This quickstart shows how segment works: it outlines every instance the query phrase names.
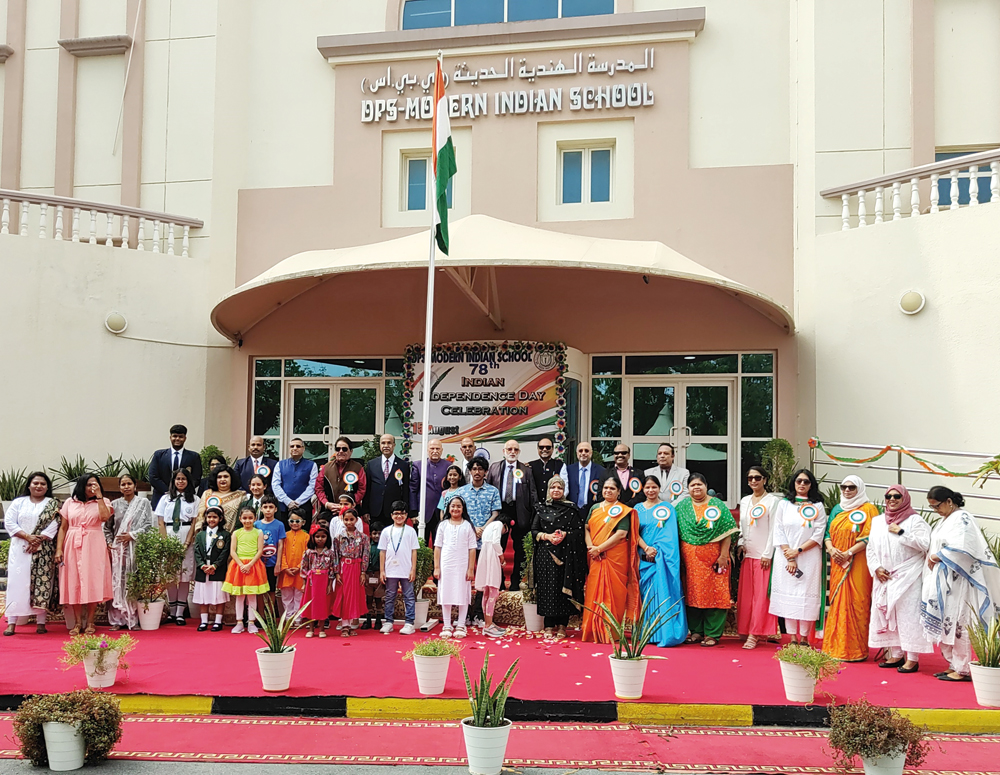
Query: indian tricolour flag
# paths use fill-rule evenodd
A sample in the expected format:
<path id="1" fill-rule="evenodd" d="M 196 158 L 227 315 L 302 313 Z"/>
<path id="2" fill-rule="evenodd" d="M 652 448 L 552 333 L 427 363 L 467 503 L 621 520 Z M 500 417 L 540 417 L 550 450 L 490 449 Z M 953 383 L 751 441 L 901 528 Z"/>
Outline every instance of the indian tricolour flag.
<path id="1" fill-rule="evenodd" d="M 442 56 L 439 52 L 436 67 L 434 86 L 433 145 L 433 164 L 435 208 L 434 217 L 435 239 L 442 253 L 448 255 L 449 250 L 447 190 L 449 182 L 456 172 L 456 164 L 454 147 L 451 135 L 448 106 L 445 91 Z"/>

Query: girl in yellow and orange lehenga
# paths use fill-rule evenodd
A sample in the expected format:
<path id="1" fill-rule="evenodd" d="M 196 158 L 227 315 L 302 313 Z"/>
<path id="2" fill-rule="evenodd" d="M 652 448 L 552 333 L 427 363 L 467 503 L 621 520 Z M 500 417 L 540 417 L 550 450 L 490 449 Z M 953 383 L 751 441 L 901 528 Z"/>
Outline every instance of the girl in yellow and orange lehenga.
<path id="1" fill-rule="evenodd" d="M 869 653 L 869 623 L 871 608 L 873 583 L 865 555 L 873 517 L 879 514 L 878 508 L 868 500 L 864 481 L 853 475 L 845 478 L 841 484 L 841 502 L 831 511 L 824 543 L 824 556 L 829 579 L 821 612 L 820 626 L 823 630 L 823 651 L 839 659 L 852 662 L 867 660 Z"/>
<path id="2" fill-rule="evenodd" d="M 637 545 L 639 533 L 636 512 L 619 501 L 621 485 L 617 477 L 610 477 L 603 484 L 603 501 L 593 507 L 585 526 L 585 538 L 590 566 L 585 589 L 585 607 L 582 619 L 582 641 L 605 643 L 611 642 L 602 617 L 601 603 L 605 604 L 617 619 L 628 618 L 633 619 L 638 615 L 640 598 Z"/>

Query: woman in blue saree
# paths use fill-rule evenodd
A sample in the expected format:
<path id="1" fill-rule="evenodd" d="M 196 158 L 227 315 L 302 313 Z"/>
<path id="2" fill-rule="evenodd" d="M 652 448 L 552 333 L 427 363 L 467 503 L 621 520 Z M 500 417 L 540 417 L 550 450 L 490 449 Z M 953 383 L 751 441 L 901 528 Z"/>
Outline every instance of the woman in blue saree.
<path id="1" fill-rule="evenodd" d="M 639 519 L 640 593 L 649 618 L 663 616 L 650 643 L 664 647 L 676 646 L 684 642 L 688 634 L 681 579 L 681 560 L 680 541 L 675 509 L 670 503 L 660 501 L 660 482 L 656 477 L 646 476 L 643 488 L 646 501 L 635 507 Z"/>

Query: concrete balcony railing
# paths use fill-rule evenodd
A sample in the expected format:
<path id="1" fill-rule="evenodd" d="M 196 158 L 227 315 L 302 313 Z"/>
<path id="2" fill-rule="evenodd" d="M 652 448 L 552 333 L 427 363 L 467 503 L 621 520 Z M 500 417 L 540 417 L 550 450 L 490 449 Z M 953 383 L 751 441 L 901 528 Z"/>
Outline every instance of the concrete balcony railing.
<path id="1" fill-rule="evenodd" d="M 21 236 L 116 246 L 129 249 L 189 257 L 190 231 L 204 227 L 203 221 L 188 217 L 130 207 L 57 196 L 35 194 L 16 190 L 0 189 L 0 234 L 17 234 Z"/>
<path id="2" fill-rule="evenodd" d="M 819 194 L 825 198 L 840 198 L 842 205 L 842 230 L 880 224 L 887 221 L 937 213 L 946 210 L 1000 203 L 1000 148 L 987 151 L 965 155 L 858 182 L 823 190 Z M 929 187 L 929 207 L 922 208 L 921 187 L 926 193 Z M 941 204 L 943 195 L 947 203 Z"/>

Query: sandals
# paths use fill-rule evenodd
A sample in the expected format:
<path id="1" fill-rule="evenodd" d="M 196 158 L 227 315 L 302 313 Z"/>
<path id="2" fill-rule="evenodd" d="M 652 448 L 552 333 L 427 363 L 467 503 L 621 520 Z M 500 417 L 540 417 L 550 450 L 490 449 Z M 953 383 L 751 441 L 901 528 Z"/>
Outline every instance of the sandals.
<path id="1" fill-rule="evenodd" d="M 562 640 L 567 638 L 566 630 L 564 626 L 559 626 L 556 635 L 556 640 Z"/>
<path id="2" fill-rule="evenodd" d="M 455 628 L 453 637 L 456 639 L 462 639 L 467 637 L 467 630 L 465 626 L 460 626 Z"/>
<path id="3" fill-rule="evenodd" d="M 326 632 L 322 630 L 318 633 L 318 638 L 327 638 L 328 636 Z"/>
<path id="4" fill-rule="evenodd" d="M 757 636 L 749 635 L 747 639 L 742 648 L 748 650 L 755 649 L 758 644 L 758 640 Z"/>
<path id="5" fill-rule="evenodd" d="M 553 628 L 549 627 L 544 629 L 544 637 L 547 639 L 554 639 L 555 636 Z"/>
<path id="6" fill-rule="evenodd" d="M 700 643 L 704 640 L 704 635 L 697 633 L 690 633 L 685 640 L 685 643 L 691 644 L 695 644 Z"/>
<path id="7" fill-rule="evenodd" d="M 75 626 L 70 630 L 68 634 L 72 637 L 77 637 L 80 633 L 80 628 L 78 624 L 77 626 Z"/>
<path id="8" fill-rule="evenodd" d="M 718 645 L 720 643 L 716 638 L 708 637 L 703 639 L 700 644 L 703 647 L 713 647 Z"/>
<path id="9" fill-rule="evenodd" d="M 453 637 L 453 629 L 449 626 L 444 626 L 442 629 L 441 636 L 439 636 L 443 639 L 447 639 Z"/>
<path id="10" fill-rule="evenodd" d="M 92 635 L 96 633 L 96 629 L 94 625 L 89 623 L 84 632 L 85 632 L 86 635 Z"/>
<path id="11" fill-rule="evenodd" d="M 351 637 L 351 631 L 349 627 L 350 626 L 343 628 L 340 633 L 342 638 L 347 638 Z"/>

